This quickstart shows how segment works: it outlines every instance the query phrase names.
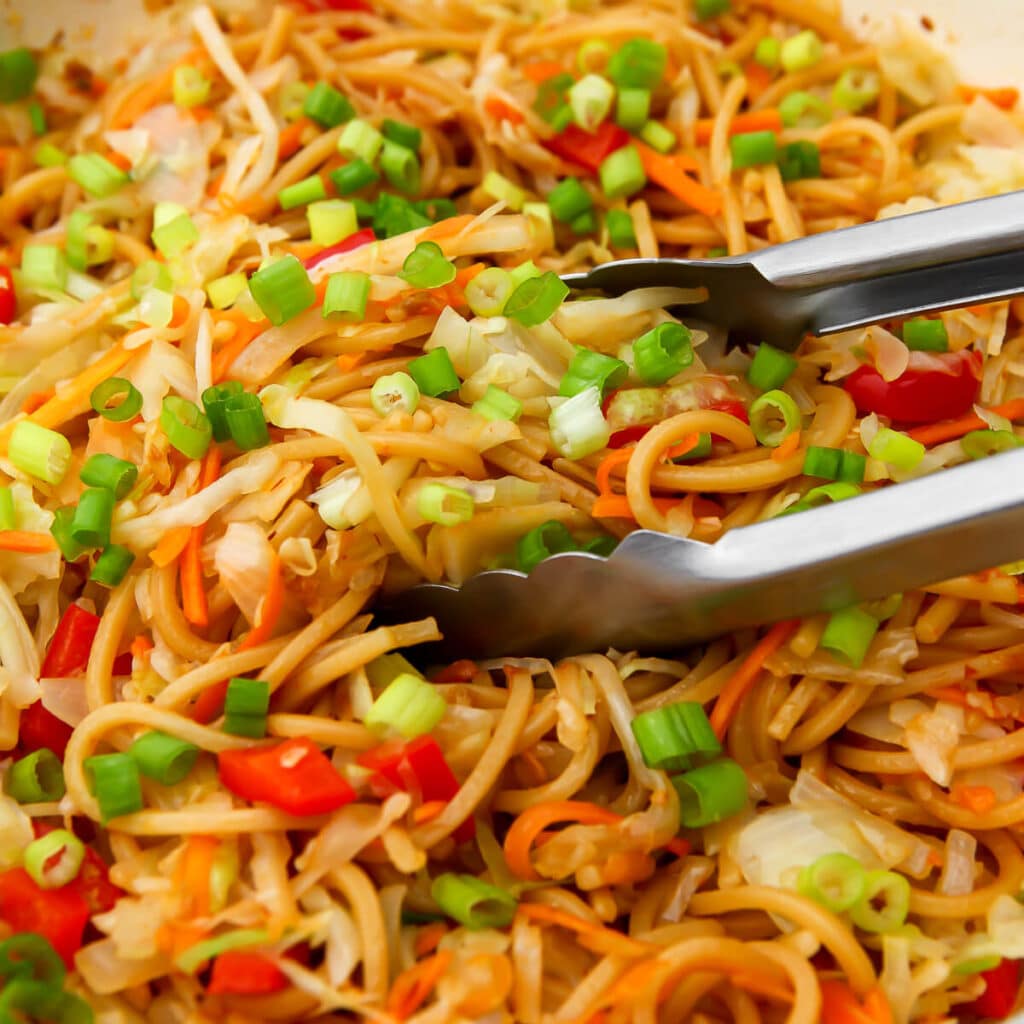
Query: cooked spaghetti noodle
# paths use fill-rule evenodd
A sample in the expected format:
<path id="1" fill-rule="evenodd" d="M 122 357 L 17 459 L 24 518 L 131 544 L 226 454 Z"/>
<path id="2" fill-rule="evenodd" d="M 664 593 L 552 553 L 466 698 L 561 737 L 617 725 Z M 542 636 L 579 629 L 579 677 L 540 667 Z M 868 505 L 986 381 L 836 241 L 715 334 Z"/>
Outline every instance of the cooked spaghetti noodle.
<path id="1" fill-rule="evenodd" d="M 730 351 L 716 326 L 685 321 L 690 292 L 654 287 L 616 298 L 565 295 L 556 274 L 622 256 L 739 254 L 813 233 L 1017 187 L 1024 133 L 1014 91 L 958 89 L 940 53 L 903 23 L 870 46 L 850 36 L 831 5 L 771 0 L 632 0 L 578 4 L 305 0 L 256 15 L 169 12 L 154 39 L 120 64 L 89 69 L 59 49 L 1 54 L 0 339 L 0 751 L 0 1017 L 135 1022 L 358 1019 L 417 1022 L 906 1022 L 1004 1018 L 1018 1002 L 1017 960 L 1024 957 L 1020 671 L 1024 652 L 1017 565 L 862 606 L 721 639 L 671 658 L 613 651 L 565 659 L 431 665 L 416 650 L 440 637 L 432 620 L 383 626 L 372 615 L 377 594 L 425 579 L 460 582 L 486 566 L 522 568 L 569 547 L 605 553 L 637 526 L 713 542 L 726 531 L 1017 446 L 1024 413 L 1022 309 L 1005 302 L 803 342 L 795 360 L 769 348 Z"/>

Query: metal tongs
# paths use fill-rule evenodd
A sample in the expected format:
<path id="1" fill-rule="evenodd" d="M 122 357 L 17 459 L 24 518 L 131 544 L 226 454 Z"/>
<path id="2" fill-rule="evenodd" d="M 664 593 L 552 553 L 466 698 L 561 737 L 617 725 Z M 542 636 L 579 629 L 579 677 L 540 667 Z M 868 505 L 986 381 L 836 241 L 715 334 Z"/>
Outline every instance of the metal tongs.
<path id="1" fill-rule="evenodd" d="M 559 656 L 609 648 L 666 651 L 745 627 L 841 608 L 1024 558 L 1024 452 L 1012 451 L 828 506 L 732 530 L 713 545 L 642 529 L 628 535 L 609 558 L 587 553 L 564 553 L 547 558 L 528 575 L 505 569 L 480 572 L 461 585 L 421 584 L 393 598 L 388 614 L 436 617 L 445 639 L 438 655 L 479 658 L 507 655 Z M 753 254 L 714 260 L 638 259 L 614 262 L 564 279 L 573 287 L 614 293 L 655 285 L 707 288 L 706 301 L 685 307 L 685 315 L 728 327 L 730 340 L 765 340 L 791 351 L 805 333 L 823 334 L 904 316 L 1024 294 L 1024 191 L 862 225 L 768 248 Z"/>

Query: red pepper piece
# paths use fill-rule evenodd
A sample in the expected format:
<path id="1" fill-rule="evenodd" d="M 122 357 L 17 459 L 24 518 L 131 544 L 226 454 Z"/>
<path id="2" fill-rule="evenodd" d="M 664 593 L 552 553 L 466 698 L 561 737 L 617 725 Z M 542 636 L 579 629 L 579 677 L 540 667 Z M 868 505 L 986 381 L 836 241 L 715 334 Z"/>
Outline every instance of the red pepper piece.
<path id="1" fill-rule="evenodd" d="M 62 888 L 77 893 L 85 900 L 91 914 L 102 913 L 110 910 L 120 897 L 124 895 L 124 891 L 109 880 L 109 868 L 102 858 L 91 846 L 86 846 L 84 859 L 77 876 Z M 38 838 L 54 831 L 56 827 L 35 820 L 33 824 L 34 835 Z"/>
<path id="2" fill-rule="evenodd" d="M 981 977 L 985 980 L 986 989 L 972 1004 L 973 1011 L 981 1018 L 1003 1020 L 1013 1011 L 1017 998 L 1020 982 L 1020 962 L 1015 960 L 1002 959 L 998 965 L 990 970 L 981 973 Z"/>
<path id="3" fill-rule="evenodd" d="M 229 951 L 219 955 L 213 963 L 211 979 L 206 992 L 216 995 L 265 995 L 284 990 L 288 985 L 287 976 L 263 954 L 240 951 Z"/>
<path id="4" fill-rule="evenodd" d="M 333 245 L 326 247 L 304 261 L 305 269 L 310 270 L 325 260 L 335 255 L 351 251 L 376 240 L 376 236 L 372 228 L 364 228 Z"/>
<path id="5" fill-rule="evenodd" d="M 0 917 L 15 933 L 34 932 L 47 939 L 64 961 L 70 971 L 73 967 L 73 956 L 82 946 L 83 933 L 90 917 L 90 908 L 84 897 L 70 886 L 47 890 L 40 888 L 22 867 L 0 873 Z"/>
<path id="6" fill-rule="evenodd" d="M 893 381 L 885 381 L 873 366 L 861 366 L 843 381 L 843 386 L 854 401 L 860 414 L 878 413 L 898 423 L 909 424 L 930 423 L 963 415 L 969 412 L 977 399 L 980 364 L 974 353 L 941 353 L 935 356 L 948 366 L 949 372 L 909 369 Z"/>
<path id="7" fill-rule="evenodd" d="M 407 743 L 400 740 L 391 740 L 356 757 L 358 764 L 376 773 L 370 780 L 371 790 L 381 799 L 397 789 L 412 793 L 423 803 L 452 800 L 460 788 L 459 783 L 447 762 L 441 749 L 433 737 L 425 734 Z M 475 836 L 475 824 L 470 817 L 458 827 L 454 834 L 458 843 L 467 841 Z"/>
<path id="8" fill-rule="evenodd" d="M 130 652 L 124 652 L 116 657 L 113 663 L 111 671 L 113 676 L 126 676 L 131 675 L 132 671 L 133 656 Z"/>
<path id="9" fill-rule="evenodd" d="M 0 325 L 10 325 L 16 317 L 16 295 L 13 278 L 10 268 L 0 265 Z"/>
<path id="10" fill-rule="evenodd" d="M 40 672 L 41 677 L 50 678 L 69 677 L 86 669 L 91 650 L 101 618 L 72 602 L 62 615 L 50 644 Z"/>
<path id="11" fill-rule="evenodd" d="M 224 751 L 218 757 L 219 776 L 222 783 L 237 796 L 250 801 L 268 803 L 287 813 L 300 816 L 328 813 L 343 807 L 355 799 L 355 791 L 334 767 L 324 753 L 311 741 L 303 737 L 290 739 L 271 747 Z"/>
<path id="12" fill-rule="evenodd" d="M 604 159 L 613 152 L 628 144 L 630 137 L 627 131 L 610 121 L 605 121 L 592 133 L 586 131 L 577 125 L 571 124 L 562 132 L 544 141 L 543 144 L 547 149 L 571 163 L 577 164 L 591 173 L 596 173 Z"/>
<path id="13" fill-rule="evenodd" d="M 439 683 L 470 682 L 478 671 L 476 663 L 469 659 L 461 659 L 450 664 L 437 671 L 432 677 L 432 682 Z"/>
<path id="14" fill-rule="evenodd" d="M 54 753 L 58 758 L 63 759 L 66 748 L 73 731 L 71 727 L 46 709 L 40 700 L 23 709 L 19 722 L 18 745 L 21 751 L 26 754 L 45 748 Z"/>

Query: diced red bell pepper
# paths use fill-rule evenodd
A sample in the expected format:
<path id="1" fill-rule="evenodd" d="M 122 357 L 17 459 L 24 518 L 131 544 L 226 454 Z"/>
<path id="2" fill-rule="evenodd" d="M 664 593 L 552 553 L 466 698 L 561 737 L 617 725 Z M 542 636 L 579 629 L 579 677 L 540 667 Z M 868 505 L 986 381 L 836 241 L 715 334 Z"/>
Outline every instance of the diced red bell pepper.
<path id="1" fill-rule="evenodd" d="M 100 617 L 73 603 L 65 611 L 57 626 L 40 670 L 40 678 L 62 678 L 77 675 L 85 670 L 100 621 Z M 57 757 L 62 758 L 72 733 L 72 728 L 49 711 L 38 701 L 23 710 L 19 724 L 19 746 L 23 752 L 28 753 L 44 748 L 51 750 Z"/>
<path id="2" fill-rule="evenodd" d="M 288 986 L 287 976 L 264 955 L 245 951 L 228 951 L 217 956 L 213 963 L 211 978 L 207 988 L 208 993 L 216 995 L 266 995 L 280 991 Z"/>
<path id="3" fill-rule="evenodd" d="M 108 912 L 125 892 L 110 881 L 108 865 L 91 846 L 85 846 L 85 855 L 77 876 L 62 888 L 79 894 L 85 901 L 91 914 Z M 32 827 L 37 839 L 56 829 L 54 827 L 35 820 Z"/>
<path id="4" fill-rule="evenodd" d="M 274 746 L 224 751 L 218 757 L 219 776 L 222 783 L 237 796 L 250 801 L 268 803 L 287 813 L 300 816 L 330 813 L 355 800 L 356 792 L 334 767 L 324 753 L 309 739 L 301 737 L 287 740 Z"/>
<path id="5" fill-rule="evenodd" d="M 4 922 L 16 933 L 34 932 L 47 939 L 64 961 L 68 968 L 72 970 L 74 954 L 81 948 L 84 931 L 91 915 L 90 908 L 83 895 L 69 885 L 54 889 L 41 889 L 24 869 L 19 867 L 0 873 L 0 921 Z"/>
<path id="6" fill-rule="evenodd" d="M 986 984 L 986 990 L 972 1003 L 972 1009 L 979 1017 L 994 1020 L 1002 1020 L 1009 1016 L 1015 1006 L 1020 986 L 1020 961 L 1003 958 L 998 965 L 990 970 L 980 973 Z"/>
<path id="7" fill-rule="evenodd" d="M 478 671 L 476 663 L 469 659 L 460 659 L 442 668 L 431 676 L 434 683 L 446 683 L 467 682 L 471 681 Z"/>
<path id="8" fill-rule="evenodd" d="M 544 141 L 543 145 L 549 150 L 569 162 L 581 166 L 591 173 L 597 173 L 601 164 L 610 154 L 626 145 L 630 140 L 629 132 L 610 121 L 605 121 L 591 134 L 575 124 L 571 124 L 562 132 Z"/>
<path id="9" fill-rule="evenodd" d="M 50 678 L 69 677 L 85 670 L 100 621 L 100 617 L 86 610 L 73 602 L 66 609 L 57 626 L 43 662 L 40 673 L 41 677 Z"/>
<path id="10" fill-rule="evenodd" d="M 895 380 L 885 381 L 873 366 L 861 366 L 843 381 L 843 386 L 854 401 L 861 416 L 875 412 L 901 424 L 924 424 L 954 418 L 968 413 L 977 399 L 980 374 L 980 356 L 975 353 L 941 353 L 935 356 L 948 367 L 948 371 L 908 369 Z"/>
<path id="11" fill-rule="evenodd" d="M 376 773 L 370 780 L 371 790 L 382 799 L 397 789 L 412 793 L 424 803 L 451 800 L 459 790 L 459 784 L 435 739 L 427 734 L 407 742 L 392 740 L 359 755 L 356 763 Z M 470 817 L 460 825 L 454 834 L 458 843 L 467 841 L 475 836 L 475 824 Z"/>
<path id="12" fill-rule="evenodd" d="M 49 750 L 62 760 L 73 731 L 71 727 L 46 709 L 40 701 L 36 701 L 22 711 L 19 722 L 18 737 L 18 746 L 25 755 L 44 748 Z"/>
<path id="13" fill-rule="evenodd" d="M 0 265 L 0 325 L 10 325 L 16 317 L 17 301 L 13 278 L 10 268 Z"/>
<path id="14" fill-rule="evenodd" d="M 377 239 L 373 228 L 364 228 L 333 245 L 326 247 L 304 261 L 305 269 L 310 270 L 322 262 L 336 255 L 354 250 Z"/>

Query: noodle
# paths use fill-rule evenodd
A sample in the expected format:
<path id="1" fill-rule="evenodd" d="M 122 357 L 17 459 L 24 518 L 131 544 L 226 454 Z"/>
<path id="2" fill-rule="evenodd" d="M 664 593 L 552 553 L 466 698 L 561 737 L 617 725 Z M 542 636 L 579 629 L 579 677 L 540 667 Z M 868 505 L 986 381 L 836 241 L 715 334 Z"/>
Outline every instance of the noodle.
<path id="1" fill-rule="evenodd" d="M 0 1009 L 27 984 L 12 935 L 33 931 L 63 957 L 66 976 L 44 982 L 74 1019 L 563 1024 L 902 1024 L 1003 1018 L 1020 999 L 1013 962 L 1024 957 L 1024 852 L 1021 566 L 1007 566 L 658 656 L 629 651 L 437 664 L 435 619 L 394 623 L 380 601 L 424 579 L 460 584 L 481 569 L 523 569 L 559 550 L 608 551 L 638 527 L 712 543 L 736 527 L 808 509 L 1022 442 L 1021 302 L 1004 302 L 802 342 L 795 355 L 731 348 L 717 326 L 687 322 L 695 289 L 558 297 L 555 277 L 615 258 L 736 256 L 818 232 L 1014 188 L 1024 123 L 1013 92 L 959 90 L 941 56 L 904 26 L 870 46 L 850 36 L 832 2 L 734 0 L 703 21 L 679 0 L 593 0 L 580 4 L 454 0 L 295 0 L 255 12 L 170 11 L 138 52 L 91 69 L 55 43 L 29 83 L 3 53 L 0 83 L 22 94 L 0 107 L 0 780 Z M 941 371 L 951 382 L 901 408 L 897 390 Z M 885 462 L 880 430 L 894 430 L 913 459 Z"/>

